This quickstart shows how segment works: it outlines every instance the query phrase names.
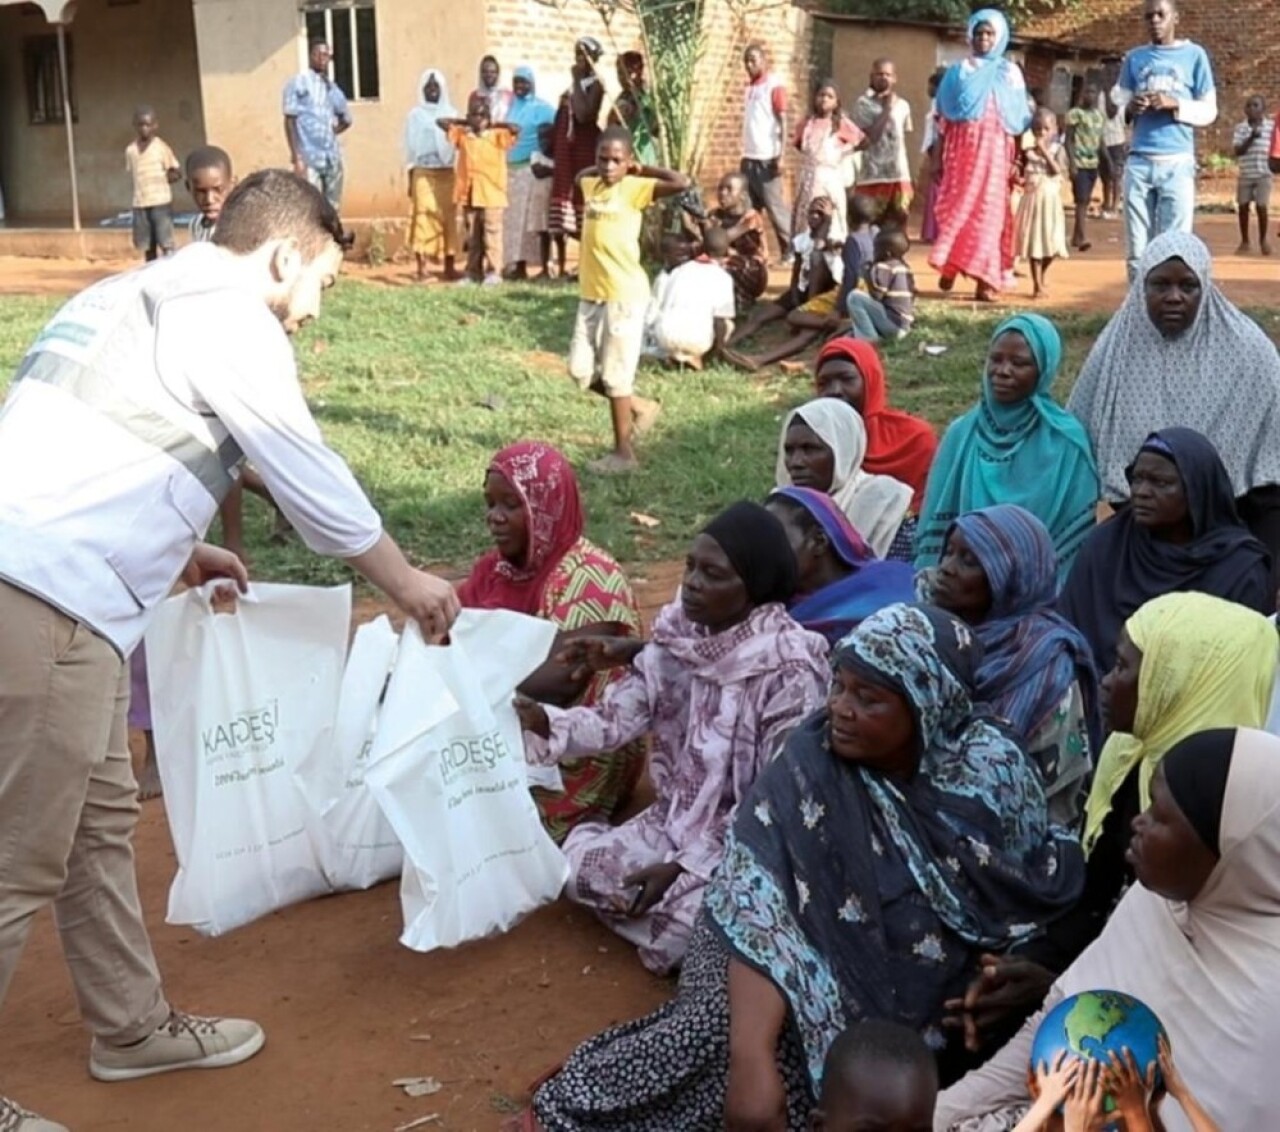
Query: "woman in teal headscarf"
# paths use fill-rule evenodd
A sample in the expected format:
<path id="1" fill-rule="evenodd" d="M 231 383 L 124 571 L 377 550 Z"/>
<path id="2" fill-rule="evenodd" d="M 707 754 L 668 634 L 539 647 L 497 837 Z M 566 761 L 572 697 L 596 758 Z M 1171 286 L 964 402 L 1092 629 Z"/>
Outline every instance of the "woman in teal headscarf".
<path id="1" fill-rule="evenodd" d="M 540 126 L 551 126 L 556 113 L 551 104 L 537 97 L 535 77 L 531 67 L 522 64 L 513 71 L 513 95 L 506 113 L 506 122 L 519 128 L 518 136 L 508 152 L 508 205 L 504 217 L 504 267 L 509 278 L 527 278 L 527 262 L 539 258 L 539 234 L 547 229 L 545 195 L 535 191 L 537 183 L 532 171 L 531 158 L 538 148 Z M 541 215 L 537 214 L 537 202 L 542 202 Z"/>
<path id="2" fill-rule="evenodd" d="M 939 561 L 948 529 L 962 514 L 999 504 L 1016 504 L 1037 516 L 1050 532 L 1058 558 L 1058 581 L 1061 585 L 1079 548 L 1095 522 L 1095 509 L 1101 488 L 1088 435 L 1079 422 L 1048 395 L 1062 360 L 1062 339 L 1053 323 L 1038 314 L 1021 314 L 1003 321 L 994 331 L 984 370 L 981 401 L 947 429 L 931 471 L 917 534 L 917 568 L 931 567 Z"/>

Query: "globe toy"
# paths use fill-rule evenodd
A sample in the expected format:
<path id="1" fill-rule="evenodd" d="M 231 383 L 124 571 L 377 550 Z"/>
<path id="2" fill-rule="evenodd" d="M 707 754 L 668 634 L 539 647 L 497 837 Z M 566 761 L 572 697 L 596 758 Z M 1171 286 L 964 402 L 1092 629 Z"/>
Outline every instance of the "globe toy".
<path id="1" fill-rule="evenodd" d="M 1156 1064 L 1156 1088 L 1162 1085 L 1158 1068 L 1159 1042 L 1165 1031 L 1157 1016 L 1141 1001 L 1125 993 L 1109 990 L 1080 992 L 1058 1004 L 1043 1020 L 1033 1042 L 1031 1062 L 1033 1072 L 1041 1065 L 1052 1066 L 1060 1052 L 1108 1065 L 1112 1052 L 1122 1059 L 1126 1048 L 1131 1052 L 1139 1073 L 1145 1077 L 1152 1064 Z M 1104 1111 L 1111 1114 L 1116 1108 L 1114 1097 L 1107 1095 L 1104 1104 Z"/>

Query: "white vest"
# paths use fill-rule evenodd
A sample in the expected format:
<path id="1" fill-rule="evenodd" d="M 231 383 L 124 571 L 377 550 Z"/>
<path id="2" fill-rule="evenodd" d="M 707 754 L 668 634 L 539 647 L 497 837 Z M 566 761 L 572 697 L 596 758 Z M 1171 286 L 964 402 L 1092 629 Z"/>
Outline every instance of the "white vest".
<path id="1" fill-rule="evenodd" d="M 179 266 L 181 256 L 98 283 L 66 304 L 44 329 L 18 368 L 9 396 L 0 410 L 0 577 L 84 622 L 126 656 L 141 639 L 150 610 L 168 595 L 232 483 L 241 452 L 222 423 L 183 404 L 162 382 L 155 325 L 167 301 L 208 289 L 208 275 Z"/>
<path id="2" fill-rule="evenodd" d="M 783 86 L 781 79 L 769 72 L 761 82 L 747 84 L 744 100 L 743 145 L 743 156 L 748 159 L 769 161 L 780 158 L 783 151 L 782 130 L 773 109 L 773 92 Z"/>

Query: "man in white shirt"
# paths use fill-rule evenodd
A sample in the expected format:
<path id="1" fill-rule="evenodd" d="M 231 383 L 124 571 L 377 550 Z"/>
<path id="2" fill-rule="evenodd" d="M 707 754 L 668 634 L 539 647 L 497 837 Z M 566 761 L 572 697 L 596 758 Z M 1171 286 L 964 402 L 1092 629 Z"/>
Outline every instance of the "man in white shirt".
<path id="1" fill-rule="evenodd" d="M 341 458 L 327 448 L 303 398 L 287 333 L 318 315 L 322 294 L 341 269 L 340 223 L 318 190 L 291 173 L 269 170 L 253 174 L 226 198 L 214 238 L 145 269 L 104 280 L 70 301 L 50 321 L 22 361 L 0 413 L 0 863 L 0 1001 L 7 990 L 35 913 L 52 902 L 83 1017 L 93 1034 L 89 1072 L 100 1081 L 126 1080 L 182 1068 L 228 1066 L 252 1057 L 265 1041 L 261 1029 L 250 1021 L 197 1018 L 171 1008 L 164 995 L 139 904 L 131 838 L 137 815 L 136 789 L 127 745 L 128 657 L 140 641 L 153 611 L 180 578 L 192 585 L 223 576 L 246 589 L 247 572 L 235 554 L 200 542 L 243 457 L 251 459 L 287 517 L 311 550 L 342 558 L 385 592 L 432 637 L 444 634 L 458 611 L 451 585 L 411 568 Z M 0 1127 L 17 1132 L 66 1132 L 1 1097 Z"/>
<path id="2" fill-rule="evenodd" d="M 744 95 L 744 110 L 741 171 L 745 176 L 753 209 L 767 211 L 777 238 L 779 259 L 788 264 L 791 239 L 790 212 L 784 197 L 781 164 L 786 136 L 786 89 L 781 79 L 767 69 L 764 46 L 752 43 L 744 52 L 744 66 L 749 80 Z"/>

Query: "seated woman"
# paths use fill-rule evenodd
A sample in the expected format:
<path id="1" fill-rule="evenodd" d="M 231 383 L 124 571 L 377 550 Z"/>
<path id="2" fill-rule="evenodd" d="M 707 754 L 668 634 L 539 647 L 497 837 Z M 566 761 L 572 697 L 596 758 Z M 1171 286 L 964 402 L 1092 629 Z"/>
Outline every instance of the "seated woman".
<path id="1" fill-rule="evenodd" d="M 592 908 L 613 930 L 637 946 L 642 963 L 657 974 L 680 964 L 708 881 L 721 863 L 726 833 L 738 805 L 765 764 L 779 750 L 788 731 L 822 701 L 828 673 L 825 641 L 801 628 L 785 611 L 796 585 L 796 562 L 780 523 L 761 506 L 742 501 L 719 515 L 692 542 L 678 599 L 658 614 L 648 646 L 633 645 L 631 670 L 592 707 L 545 708 L 527 699 L 518 701 L 530 761 L 548 765 L 652 737 L 649 770 L 657 800 L 636 817 L 615 828 L 598 821 L 574 828 L 563 845 L 572 870 L 566 891 L 570 899 Z M 618 651 L 603 648 L 603 665 Z"/>
<path id="2" fill-rule="evenodd" d="M 974 697 L 1007 722 L 1040 769 L 1053 820 L 1073 827 L 1079 818 L 1092 766 L 1092 754 L 1100 748 L 1101 730 L 1096 672 L 1089 647 L 1081 634 L 1054 610 L 1057 564 L 1051 539 L 1043 524 L 1023 508 L 1002 504 L 959 517 L 947 533 L 940 565 L 920 574 L 920 596 L 970 623 L 983 647 Z"/>
<path id="3" fill-rule="evenodd" d="M 1123 308 L 1109 322 L 1091 350 L 1069 399 L 1068 408 L 1087 427 L 1096 451 L 1104 498 L 1113 504 L 1130 498 L 1126 472 L 1133 455 L 1151 431 L 1182 425 L 1202 433 L 1221 456 L 1241 518 L 1270 553 L 1274 580 L 1280 570 L 1280 447 L 1274 440 L 1280 421 L 1280 355 L 1266 333 L 1223 295 L 1211 279 L 1212 260 L 1207 247 L 1196 235 L 1168 231 L 1149 243 Z"/>
<path id="4" fill-rule="evenodd" d="M 623 1024 L 586 1042 L 534 1096 L 533 1110 L 545 1132 L 570 1132 L 607 1127 L 639 1129 L 806 1128 L 828 1047 L 845 1028 L 868 1017 L 901 1023 L 921 1033 L 936 1051 L 946 1043 L 940 1026 L 944 999 L 965 981 L 967 967 L 982 948 L 1006 946 L 1073 903 L 1081 887 L 1082 862 L 1078 843 L 1048 823 L 1037 772 L 1015 743 L 976 714 L 967 690 L 980 647 L 965 624 L 937 609 L 896 604 L 867 618 L 837 652 L 828 705 L 793 732 L 781 755 L 768 766 L 740 812 L 693 935 L 675 999 L 642 1020 Z"/>
<path id="5" fill-rule="evenodd" d="M 1165 1098 L 1158 1112 L 1168 1132 L 1188 1132 L 1198 1126 L 1182 1108 L 1193 1095 L 1223 1131 L 1276 1127 L 1273 1051 L 1280 1036 L 1280 920 L 1274 912 L 1280 901 L 1280 740 L 1255 730 L 1231 729 L 1194 733 L 1172 748 L 1153 778 L 1151 804 L 1133 824 L 1128 855 L 1139 883 L 1128 891 L 1095 944 L 1054 983 L 1039 1012 L 988 1064 L 940 1095 L 934 1128 L 951 1132 L 1001 1132 L 1014 1127 L 1029 1103 L 1027 1076 L 1033 1039 L 1043 1016 L 1066 997 L 1088 990 L 1113 989 L 1137 997 L 1154 1011 L 1167 1030 L 1178 1073 L 1166 1085 L 1179 1106 Z"/>
<path id="6" fill-rule="evenodd" d="M 481 557 L 458 589 L 460 603 L 467 608 L 508 610 L 547 619 L 559 626 L 561 643 L 582 636 L 608 635 L 639 640 L 643 632 L 640 614 L 629 582 L 614 558 L 583 537 L 584 518 L 576 477 L 565 457 L 547 444 L 527 442 L 505 448 L 493 457 L 485 477 L 486 522 L 496 548 Z M 584 753 L 582 758 L 561 764 L 564 793 L 533 789 L 545 826 L 558 843 L 581 820 L 608 821 L 628 799 L 644 768 L 645 746 L 638 741 Z M 559 648 L 520 688 L 525 694 L 563 707 L 595 704 L 619 674 L 578 671 L 558 660 Z"/>
<path id="7" fill-rule="evenodd" d="M 1170 592 L 1200 591 L 1270 614 L 1274 608 L 1267 553 L 1239 519 L 1226 470 L 1213 446 L 1200 434 L 1187 428 L 1169 428 L 1150 434 L 1125 472 L 1132 503 L 1093 530 L 1080 552 L 1062 591 L 1059 608 L 1089 641 L 1100 672 L 1114 664 L 1116 642 L 1126 619 L 1151 598 Z"/>
<path id="8" fill-rule="evenodd" d="M 833 648 L 871 614 L 888 605 L 914 600 L 914 572 L 908 563 L 879 560 L 829 495 L 807 488 L 788 487 L 771 493 L 765 505 L 782 523 L 798 562 L 798 591 L 788 611 L 805 628 L 822 635 Z"/>
<path id="9" fill-rule="evenodd" d="M 722 177 L 717 186 L 717 207 L 708 211 L 706 219 L 699 223 L 702 235 L 711 227 L 721 227 L 729 238 L 730 252 L 725 266 L 734 282 L 735 300 L 738 315 L 743 318 L 768 287 L 768 265 L 765 245 L 764 222 L 759 212 L 752 207 L 746 178 L 741 172 L 731 172 Z"/>
<path id="10" fill-rule="evenodd" d="M 1057 974 L 1065 970 L 1100 933 L 1118 897 L 1134 877 L 1127 854 L 1131 822 L 1151 800 L 1151 785 L 1161 761 L 1173 746 L 1198 731 L 1216 727 L 1261 727 L 1266 719 L 1278 665 L 1276 628 L 1263 616 L 1206 594 L 1169 594 L 1146 604 L 1125 624 L 1114 667 L 1102 681 L 1103 715 L 1110 734 L 1099 758 L 1087 804 L 1083 840 L 1088 858 L 1084 893 L 1075 908 L 1052 924 L 1043 936 L 1016 948 L 1012 956 L 983 956 L 980 973 L 964 999 L 951 1004 L 973 1050 L 982 1047 L 987 1031 L 1005 1032 L 1034 1009 Z"/>
<path id="11" fill-rule="evenodd" d="M 817 397 L 831 397 L 846 401 L 862 417 L 867 435 L 867 447 L 863 468 L 871 474 L 891 476 L 913 488 L 911 511 L 917 513 L 923 502 L 925 487 L 938 447 L 938 440 L 933 428 L 927 421 L 902 411 L 890 409 L 887 402 L 887 378 L 879 353 L 872 342 L 848 337 L 837 337 L 825 344 L 818 355 L 815 368 L 815 392 Z"/>
<path id="12" fill-rule="evenodd" d="M 840 400 L 820 397 L 790 412 L 784 420 L 780 437 L 775 479 L 779 488 L 791 486 L 806 487 L 829 495 L 877 556 L 888 557 L 905 522 L 911 498 L 911 488 L 893 477 L 869 474 L 862 469 L 867 447 L 867 432 L 858 413 Z"/>
<path id="13" fill-rule="evenodd" d="M 948 427 L 932 469 L 920 519 L 915 565 L 922 569 L 938 563 L 947 531 L 958 516 L 999 503 L 1017 504 L 1038 518 L 1050 533 L 1058 560 L 1058 584 L 1062 583 L 1076 553 L 1095 522 L 1098 480 L 1088 437 L 1079 423 L 1048 395 L 1062 360 L 1062 343 L 1055 325 L 1041 315 L 1023 314 L 1004 320 L 993 333 L 983 376 L 981 402 Z"/>

